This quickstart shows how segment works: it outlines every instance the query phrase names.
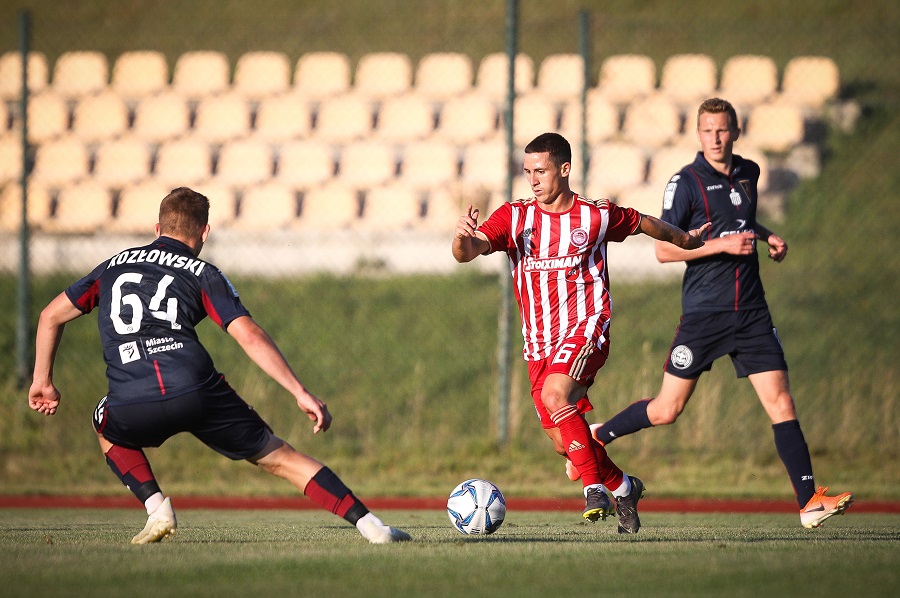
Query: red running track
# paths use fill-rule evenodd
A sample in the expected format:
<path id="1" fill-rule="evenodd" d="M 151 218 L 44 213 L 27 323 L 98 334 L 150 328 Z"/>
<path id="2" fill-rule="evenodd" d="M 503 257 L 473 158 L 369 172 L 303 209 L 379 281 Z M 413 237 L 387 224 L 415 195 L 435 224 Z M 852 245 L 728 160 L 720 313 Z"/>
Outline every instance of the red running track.
<path id="1" fill-rule="evenodd" d="M 798 513 L 798 508 L 794 500 L 755 500 L 745 499 L 651 498 L 641 499 L 641 512 L 698 513 Z M 305 497 L 232 497 L 210 496 L 185 496 L 173 498 L 178 509 L 249 509 L 272 510 L 300 510 L 320 508 Z M 137 500 L 130 496 L 105 497 L 89 496 L 40 496 L 0 496 L 0 508 L 138 508 Z M 446 506 L 446 498 L 384 497 L 363 498 L 364 503 L 373 510 L 443 510 Z M 510 510 L 525 511 L 578 511 L 584 508 L 583 500 L 578 498 L 507 498 L 507 505 Z M 871 501 L 857 498 L 851 508 L 854 513 L 900 514 L 900 502 L 884 501 Z"/>

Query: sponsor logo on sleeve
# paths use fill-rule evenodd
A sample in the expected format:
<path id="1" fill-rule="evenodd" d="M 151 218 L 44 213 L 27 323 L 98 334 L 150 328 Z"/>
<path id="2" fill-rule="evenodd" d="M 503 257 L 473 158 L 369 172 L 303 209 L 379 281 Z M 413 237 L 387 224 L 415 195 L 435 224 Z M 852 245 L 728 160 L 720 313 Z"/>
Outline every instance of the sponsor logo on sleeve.
<path id="1" fill-rule="evenodd" d="M 677 187 L 677 183 L 676 181 L 679 175 L 675 175 L 672 180 L 672 181 L 667 184 L 664 194 L 663 209 L 668 210 L 672 208 L 674 197 Z"/>

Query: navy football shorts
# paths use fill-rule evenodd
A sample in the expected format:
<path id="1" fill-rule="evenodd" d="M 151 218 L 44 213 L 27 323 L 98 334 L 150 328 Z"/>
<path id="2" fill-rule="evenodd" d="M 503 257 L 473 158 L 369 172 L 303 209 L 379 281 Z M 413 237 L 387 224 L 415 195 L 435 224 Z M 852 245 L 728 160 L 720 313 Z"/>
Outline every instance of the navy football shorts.
<path id="1" fill-rule="evenodd" d="M 247 459 L 259 453 L 267 443 L 272 433 L 270 428 L 256 412 L 221 377 L 209 387 L 163 400 L 147 402 L 109 401 L 105 396 L 94 409 L 93 422 L 95 430 L 112 443 L 128 448 L 158 447 L 169 438 L 181 432 L 189 432 L 218 453 L 235 460 Z"/>
<path id="2" fill-rule="evenodd" d="M 737 377 L 741 378 L 761 372 L 787 370 L 787 365 L 782 347 L 768 309 L 763 308 L 743 311 L 690 313 L 683 315 L 675 336 L 665 368 L 666 372 L 680 378 L 693 379 L 710 370 L 714 361 L 725 355 L 730 355 Z"/>

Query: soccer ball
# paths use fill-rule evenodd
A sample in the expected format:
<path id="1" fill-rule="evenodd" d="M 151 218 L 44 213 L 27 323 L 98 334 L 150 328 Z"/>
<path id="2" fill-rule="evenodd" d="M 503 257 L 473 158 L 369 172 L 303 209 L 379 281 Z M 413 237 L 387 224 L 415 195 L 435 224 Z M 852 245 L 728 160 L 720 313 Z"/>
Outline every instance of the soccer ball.
<path id="1" fill-rule="evenodd" d="M 448 498 L 447 509 L 449 518 L 454 528 L 461 533 L 467 535 L 485 535 L 493 533 L 500 527 L 505 517 L 506 511 L 505 498 L 497 486 L 488 481 L 480 479 L 470 479 L 455 487 Z"/>

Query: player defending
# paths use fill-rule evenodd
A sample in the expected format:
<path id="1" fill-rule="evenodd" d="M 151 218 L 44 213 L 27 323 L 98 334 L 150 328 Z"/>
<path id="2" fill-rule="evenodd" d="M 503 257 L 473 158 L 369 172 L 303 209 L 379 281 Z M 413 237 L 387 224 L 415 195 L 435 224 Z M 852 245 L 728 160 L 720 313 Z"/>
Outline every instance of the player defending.
<path id="1" fill-rule="evenodd" d="M 660 262 L 687 261 L 682 290 L 682 315 L 664 371 L 662 385 L 656 397 L 635 402 L 593 432 L 602 444 L 649 427 L 674 423 L 687 404 L 702 373 L 710 370 L 714 360 L 729 354 L 738 377 L 748 377 L 772 423 L 776 447 L 796 493 L 803 527 L 819 527 L 827 518 L 843 512 L 854 500 L 850 492 L 831 497 L 825 494 L 828 488 L 815 488 L 809 451 L 798 421 L 789 385 L 786 360 L 764 296 L 756 247 L 757 239 L 768 243 L 768 256 L 778 264 L 786 257 L 788 247 L 784 240 L 756 220 L 757 186 L 760 172 L 758 164 L 733 154 L 733 145 L 740 135 L 736 113 L 730 102 L 716 98 L 703 101 L 698 110 L 697 134 L 701 148 L 694 162 L 672 177 L 664 192 L 662 220 L 683 228 L 709 221 L 713 223 L 703 248 L 689 252 L 665 243 L 656 242 L 656 256 Z"/>
<path id="2" fill-rule="evenodd" d="M 325 404 L 306 390 L 268 334 L 251 318 L 228 279 L 214 266 L 197 258 L 208 236 L 209 201 L 205 196 L 184 187 L 173 190 L 161 201 L 155 241 L 149 245 L 119 252 L 58 296 L 42 311 L 37 331 L 35 369 L 29 395 L 29 407 L 48 416 L 56 413 L 61 396 L 51 379 L 55 357 L 66 323 L 99 307 L 98 321 L 109 385 L 108 392 L 94 410 L 93 425 L 110 469 L 145 507 L 149 517 L 144 529 L 131 540 L 133 544 L 155 543 L 175 533 L 177 525 L 170 499 L 163 495 L 142 448 L 158 446 L 178 432 L 188 432 L 229 459 L 244 459 L 292 483 L 314 502 L 351 523 L 370 543 L 388 543 L 411 539 L 406 532 L 384 525 L 326 466 L 277 437 L 255 411 L 229 386 L 198 339 L 194 327 L 207 316 L 233 337 L 258 366 L 294 396 L 300 409 L 314 422 L 313 432 L 327 431 L 333 419 Z"/>
<path id="3" fill-rule="evenodd" d="M 468 262 L 479 256 L 498 251 L 507 253 L 523 326 L 524 356 L 528 364 L 532 398 L 542 425 L 558 453 L 569 458 L 582 480 L 586 502 L 583 518 L 593 521 L 604 519 L 612 510 L 605 488 L 612 492 L 619 520 L 618 533 L 636 533 L 641 525 L 636 507 L 644 489 L 640 479 L 626 475 L 611 461 L 602 445 L 594 441 L 583 414 L 593 408 L 586 394 L 609 353 L 610 299 L 606 255 L 608 242 L 620 242 L 634 234 L 643 233 L 686 249 L 701 247 L 703 226 L 689 233 L 629 208 L 621 208 L 607 201 L 586 199 L 570 191 L 571 147 L 559 133 L 544 133 L 525 146 L 524 171 L 535 197 L 503 204 L 478 227 L 478 212 L 470 205 L 457 224 L 451 253 L 459 263 Z"/>

